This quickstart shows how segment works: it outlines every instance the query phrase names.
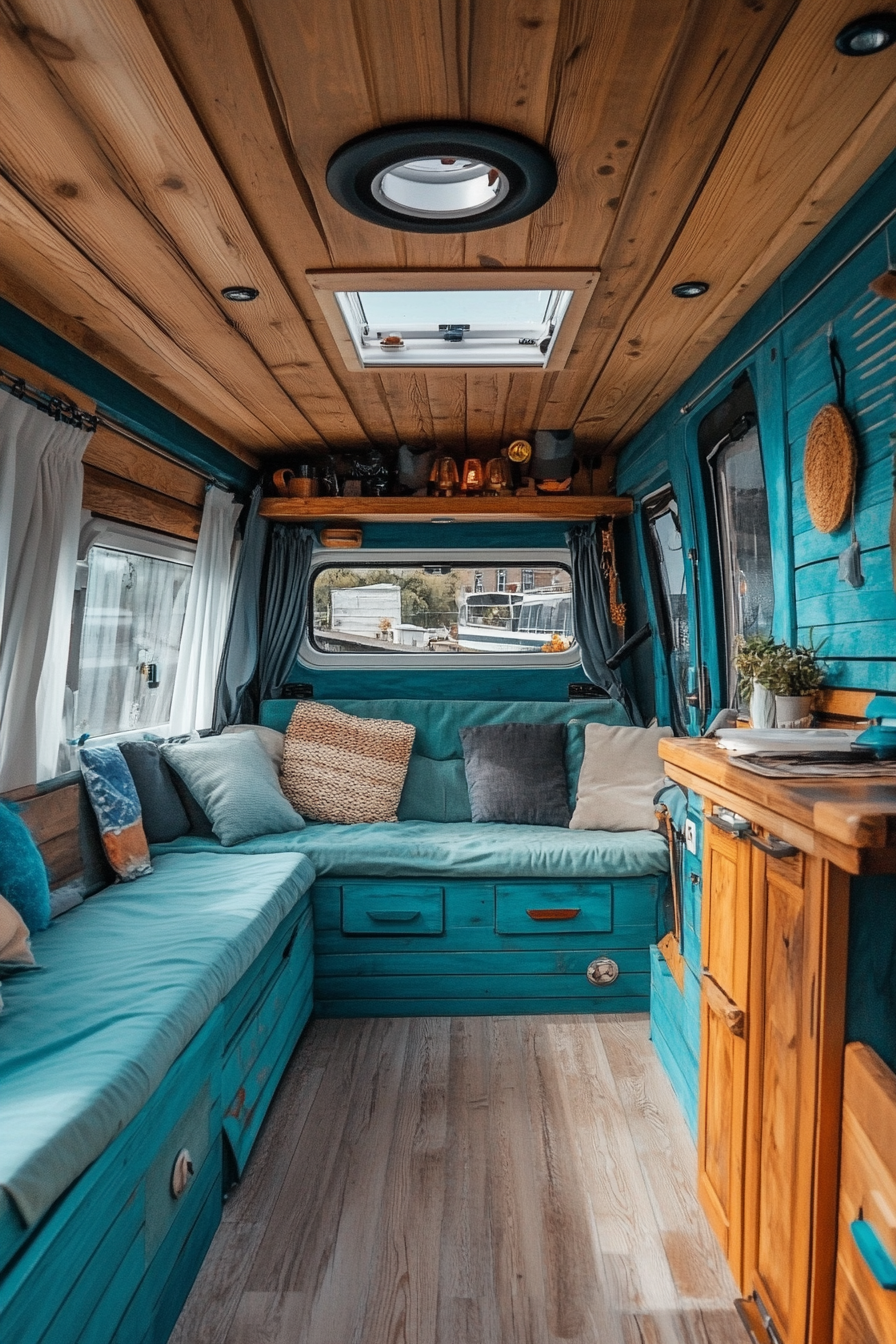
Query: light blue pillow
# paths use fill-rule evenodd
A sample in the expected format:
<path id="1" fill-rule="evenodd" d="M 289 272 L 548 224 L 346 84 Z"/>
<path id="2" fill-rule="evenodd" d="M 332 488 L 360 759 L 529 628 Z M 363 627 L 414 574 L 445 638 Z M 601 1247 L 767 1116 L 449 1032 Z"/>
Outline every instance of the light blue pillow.
<path id="1" fill-rule="evenodd" d="M 397 811 L 398 821 L 417 820 L 439 822 L 472 821 L 472 815 L 463 759 L 438 760 L 412 753 L 409 760 L 408 769 Z"/>
<path id="2" fill-rule="evenodd" d="M 194 742 L 164 744 L 161 749 L 163 757 L 180 776 L 208 818 L 216 836 L 224 846 L 232 846 L 263 835 L 276 834 L 303 829 L 305 822 L 283 795 L 274 764 L 255 733 L 247 733 L 207 738 Z"/>

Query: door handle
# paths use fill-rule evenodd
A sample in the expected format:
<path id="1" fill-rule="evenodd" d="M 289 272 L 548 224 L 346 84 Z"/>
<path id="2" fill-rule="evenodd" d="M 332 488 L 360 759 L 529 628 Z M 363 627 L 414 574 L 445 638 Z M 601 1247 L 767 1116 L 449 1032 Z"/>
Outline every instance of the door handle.
<path id="1" fill-rule="evenodd" d="M 896 1291 L 896 1264 L 883 1245 L 871 1224 L 863 1220 L 855 1220 L 850 1225 L 850 1230 L 856 1245 L 867 1266 L 880 1286 L 889 1291 Z"/>
<path id="2" fill-rule="evenodd" d="M 529 909 L 525 912 L 532 919 L 538 921 L 568 921 L 573 919 L 581 913 L 581 908 L 547 908 L 545 909 Z"/>
<path id="3" fill-rule="evenodd" d="M 371 920 L 377 922 L 404 923 L 411 922 L 422 915 L 418 908 L 413 910 L 403 909 L 387 909 L 371 910 L 367 909 L 366 914 Z"/>
<path id="4" fill-rule="evenodd" d="M 745 1038 L 745 1011 L 729 998 L 709 973 L 704 971 L 702 979 L 707 1006 L 714 1014 L 721 1019 L 731 1034 L 739 1038 Z"/>
<path id="5" fill-rule="evenodd" d="M 765 854 L 775 857 L 794 857 L 800 852 L 795 846 L 777 837 L 770 835 L 763 839 L 751 832 L 749 838 L 751 844 Z"/>

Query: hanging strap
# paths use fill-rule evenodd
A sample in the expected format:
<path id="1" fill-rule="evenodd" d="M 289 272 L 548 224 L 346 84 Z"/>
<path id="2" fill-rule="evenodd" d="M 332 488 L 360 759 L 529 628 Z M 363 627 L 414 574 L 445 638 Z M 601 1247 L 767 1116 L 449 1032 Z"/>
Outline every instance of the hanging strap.
<path id="1" fill-rule="evenodd" d="M 833 333 L 833 322 L 828 326 L 828 346 L 830 362 L 836 390 L 836 404 L 841 408 L 845 408 L 845 392 L 846 368 Z"/>

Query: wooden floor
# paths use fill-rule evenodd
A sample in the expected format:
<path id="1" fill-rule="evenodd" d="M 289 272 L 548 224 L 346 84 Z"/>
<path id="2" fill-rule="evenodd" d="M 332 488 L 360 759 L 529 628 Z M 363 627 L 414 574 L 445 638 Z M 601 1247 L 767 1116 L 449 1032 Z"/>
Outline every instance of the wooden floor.
<path id="1" fill-rule="evenodd" d="M 290 1066 L 243 1181 L 227 1203 L 222 1224 L 173 1336 L 172 1344 L 615 1344 L 745 1344 L 746 1335 L 733 1309 L 734 1285 L 695 1198 L 695 1151 L 680 1111 L 649 1040 L 646 1016 L 327 1020 L 311 1023 Z"/>

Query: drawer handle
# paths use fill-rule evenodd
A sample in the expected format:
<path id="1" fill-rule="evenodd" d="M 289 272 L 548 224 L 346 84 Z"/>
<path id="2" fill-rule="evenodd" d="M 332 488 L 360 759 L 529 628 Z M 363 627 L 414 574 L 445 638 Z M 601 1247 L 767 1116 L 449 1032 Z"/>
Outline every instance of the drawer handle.
<path id="1" fill-rule="evenodd" d="M 713 813 L 707 815 L 705 819 L 716 829 L 736 838 L 740 838 L 750 833 L 750 823 L 745 819 L 734 821 Z"/>
<path id="2" fill-rule="evenodd" d="M 708 1008 L 721 1020 L 733 1036 L 740 1038 L 745 1037 L 745 1012 L 727 996 L 709 973 L 704 972 L 703 977 L 704 992 Z"/>
<path id="3" fill-rule="evenodd" d="M 749 837 L 751 844 L 757 849 L 770 856 L 782 858 L 796 856 L 800 852 L 796 847 L 777 837 L 769 835 L 765 840 L 751 833 Z"/>
<path id="4" fill-rule="evenodd" d="M 387 909 L 371 910 L 367 909 L 366 914 L 374 922 L 406 923 L 411 922 L 420 917 L 421 913 L 419 909 L 410 910 L 406 909 Z"/>
<path id="5" fill-rule="evenodd" d="M 850 1229 L 856 1245 L 866 1264 L 880 1286 L 884 1289 L 890 1291 L 896 1290 L 896 1265 L 869 1222 L 858 1220 L 850 1223 Z"/>
<path id="6" fill-rule="evenodd" d="M 172 1197 L 177 1200 L 184 1194 L 194 1175 L 194 1165 L 188 1150 L 183 1148 L 176 1156 L 171 1174 L 170 1187 Z"/>
<path id="7" fill-rule="evenodd" d="M 528 909 L 526 912 L 529 918 L 538 921 L 568 921 L 573 919 L 581 913 L 581 907 L 577 908 L 560 908 Z"/>

